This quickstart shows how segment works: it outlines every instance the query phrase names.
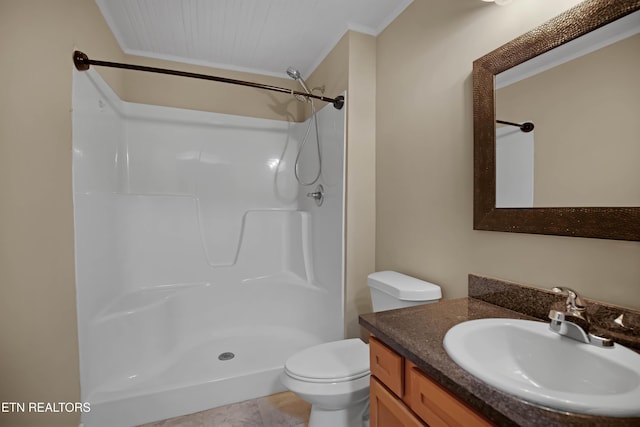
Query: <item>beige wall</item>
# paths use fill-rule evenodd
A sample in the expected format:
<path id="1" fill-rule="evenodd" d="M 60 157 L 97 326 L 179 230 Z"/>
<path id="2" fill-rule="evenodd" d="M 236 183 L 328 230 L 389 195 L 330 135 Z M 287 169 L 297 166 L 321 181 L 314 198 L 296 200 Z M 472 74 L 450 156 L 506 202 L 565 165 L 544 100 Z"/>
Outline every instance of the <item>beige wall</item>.
<path id="1" fill-rule="evenodd" d="M 125 101 L 174 107 L 288 121 L 303 121 L 304 105 L 290 95 L 254 88 L 204 80 L 141 72 L 130 71 L 125 73 L 122 96 Z M 192 65 L 126 55 L 126 62 L 147 66 L 172 69 L 264 84 L 293 89 L 300 92 L 301 88 L 294 79 L 272 77 Z M 281 70 L 284 76 L 286 70 Z"/>
<path id="2" fill-rule="evenodd" d="M 640 87 L 637 83 L 637 74 L 640 69 L 640 33 L 609 46 L 520 81 L 496 91 L 496 118 L 519 123 L 529 120 L 535 122 L 534 201 L 534 207 L 621 206 L 640 206 L 640 147 L 637 127 L 633 125 L 640 115 Z"/>
<path id="3" fill-rule="evenodd" d="M 119 60 L 122 55 L 93 2 L 87 0 L 25 1 L 1 1 L 0 6 L 0 148 L 0 339 L 0 401 L 19 401 L 71 402 L 79 400 L 79 380 L 75 302 L 71 165 L 71 102 L 72 52 L 75 46 L 98 55 Z M 71 426 L 79 422 L 79 415 L 20 415 L 0 414 L 0 425 Z M 119 71 L 104 75 L 117 90 L 123 90 Z"/>
<path id="4" fill-rule="evenodd" d="M 345 331 L 347 337 L 359 336 L 358 314 L 372 311 L 366 276 L 375 270 L 375 146 L 376 130 L 375 125 L 376 103 L 376 41 L 373 37 L 351 32 L 349 63 L 349 102 L 347 114 L 348 122 L 346 194 L 347 198 L 346 213 L 346 260 Z"/>
<path id="5" fill-rule="evenodd" d="M 472 126 L 472 61 L 578 3 L 574 0 L 520 0 L 504 7 L 477 1 L 417 0 L 377 38 L 377 165 L 376 269 L 393 269 L 441 284 L 446 298 L 466 296 L 468 273 L 493 276 L 545 288 L 557 285 L 573 287 L 585 296 L 640 309 L 640 242 L 633 242 L 481 231 L 472 230 L 473 147 Z"/>
<path id="6" fill-rule="evenodd" d="M 310 87 L 325 86 L 326 96 L 333 97 L 347 90 L 347 115 L 346 178 L 345 237 L 345 336 L 350 337 L 359 336 L 358 314 L 372 311 L 367 284 L 367 275 L 375 270 L 375 131 L 376 41 L 375 37 L 353 32 L 347 32 L 332 51 L 311 75 L 308 82 Z"/>

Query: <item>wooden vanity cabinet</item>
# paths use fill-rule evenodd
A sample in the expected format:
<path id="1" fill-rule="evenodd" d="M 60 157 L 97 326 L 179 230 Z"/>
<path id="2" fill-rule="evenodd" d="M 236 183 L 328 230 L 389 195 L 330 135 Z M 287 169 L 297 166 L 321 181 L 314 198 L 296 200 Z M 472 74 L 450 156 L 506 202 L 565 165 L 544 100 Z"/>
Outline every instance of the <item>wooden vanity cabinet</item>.
<path id="1" fill-rule="evenodd" d="M 411 412 L 403 402 L 394 395 L 380 382 L 372 375 L 370 387 L 370 427 L 424 427 L 425 425 L 416 415 Z"/>
<path id="2" fill-rule="evenodd" d="M 492 424 L 422 372 L 412 363 L 372 336 L 369 341 L 370 345 L 370 362 L 371 376 L 370 399 L 370 427 L 485 427 L 494 426 Z"/>

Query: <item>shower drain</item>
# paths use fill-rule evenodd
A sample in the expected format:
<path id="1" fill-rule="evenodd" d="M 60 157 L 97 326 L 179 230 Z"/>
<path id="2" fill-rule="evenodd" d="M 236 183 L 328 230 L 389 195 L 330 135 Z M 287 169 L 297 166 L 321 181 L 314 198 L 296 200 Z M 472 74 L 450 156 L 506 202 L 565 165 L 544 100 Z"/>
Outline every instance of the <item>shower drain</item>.
<path id="1" fill-rule="evenodd" d="M 230 360 L 234 358 L 235 356 L 235 354 L 231 352 L 222 352 L 218 357 L 219 360 L 224 361 Z"/>

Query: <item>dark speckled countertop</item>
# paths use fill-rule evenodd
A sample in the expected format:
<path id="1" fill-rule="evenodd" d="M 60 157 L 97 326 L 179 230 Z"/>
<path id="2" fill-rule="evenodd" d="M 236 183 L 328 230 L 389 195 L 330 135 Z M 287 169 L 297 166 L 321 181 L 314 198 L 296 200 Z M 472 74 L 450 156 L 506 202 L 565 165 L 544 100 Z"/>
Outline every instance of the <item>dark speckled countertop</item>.
<path id="1" fill-rule="evenodd" d="M 447 354 L 443 346 L 443 338 L 449 329 L 459 323 L 469 320 L 488 318 L 513 318 L 535 320 L 539 319 L 474 298 L 464 298 L 442 301 L 436 303 L 395 310 L 360 315 L 360 324 L 382 341 L 401 355 L 414 363 L 424 372 L 487 418 L 500 426 L 526 426 L 537 427 L 566 426 L 600 426 L 605 427 L 640 426 L 640 418 L 617 418 L 572 414 L 557 411 L 526 402 L 514 396 L 501 392 L 469 374 L 456 364 Z"/>

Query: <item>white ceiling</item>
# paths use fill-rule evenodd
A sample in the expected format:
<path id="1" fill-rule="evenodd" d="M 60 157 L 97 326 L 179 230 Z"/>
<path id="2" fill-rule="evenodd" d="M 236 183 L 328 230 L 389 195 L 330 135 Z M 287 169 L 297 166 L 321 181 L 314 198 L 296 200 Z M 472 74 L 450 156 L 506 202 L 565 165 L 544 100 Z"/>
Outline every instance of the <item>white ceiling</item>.
<path id="1" fill-rule="evenodd" d="M 306 78 L 332 49 L 348 29 L 376 36 L 414 0 L 95 0 L 124 52 L 129 54 L 282 77 L 286 77 L 285 69 L 290 66 L 299 69 Z"/>

